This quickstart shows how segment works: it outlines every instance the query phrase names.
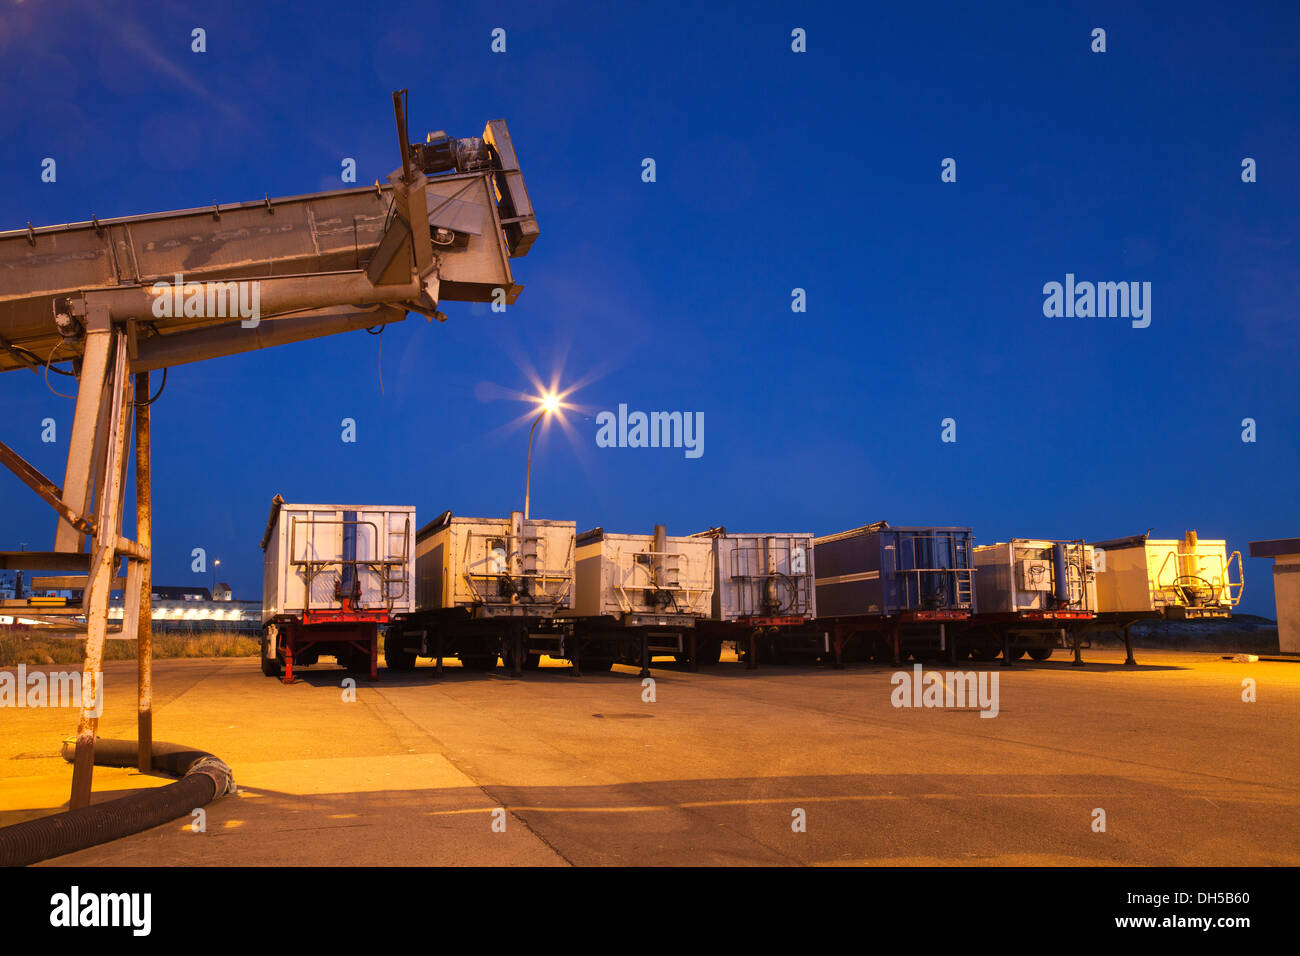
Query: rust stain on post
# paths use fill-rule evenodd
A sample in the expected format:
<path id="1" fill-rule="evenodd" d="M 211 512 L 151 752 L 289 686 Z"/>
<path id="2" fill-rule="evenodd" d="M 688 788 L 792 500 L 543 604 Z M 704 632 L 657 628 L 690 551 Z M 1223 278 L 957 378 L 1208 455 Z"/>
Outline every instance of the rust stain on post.
<path id="1" fill-rule="evenodd" d="M 137 634 L 138 642 L 138 768 L 144 773 L 152 769 L 152 560 L 143 562 Z M 149 398 L 150 394 L 150 373 L 146 371 L 134 375 L 136 400 L 135 415 L 136 453 L 136 543 L 151 554 L 151 459 Z"/>

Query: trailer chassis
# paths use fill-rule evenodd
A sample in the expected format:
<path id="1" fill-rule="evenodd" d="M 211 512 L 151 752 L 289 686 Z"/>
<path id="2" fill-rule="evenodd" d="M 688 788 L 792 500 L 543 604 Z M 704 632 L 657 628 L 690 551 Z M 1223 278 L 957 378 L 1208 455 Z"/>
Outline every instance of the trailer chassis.
<path id="1" fill-rule="evenodd" d="M 939 653 L 953 646 L 948 628 L 965 621 L 971 616 L 967 610 L 908 610 L 889 615 L 861 615 L 818 620 L 818 624 L 829 629 L 835 660 L 834 667 L 840 670 L 844 665 L 845 651 L 849 649 L 853 638 L 860 634 L 867 635 L 875 654 L 869 653 L 869 657 L 889 656 L 891 666 L 901 666 L 903 647 L 920 647 L 926 655 L 936 646 Z"/>
<path id="2" fill-rule="evenodd" d="M 293 684 L 295 664 L 306 667 L 315 662 L 322 650 L 336 657 L 341 665 L 355 671 L 368 670 L 368 681 L 378 681 L 378 629 L 388 618 L 387 611 L 370 611 L 351 609 L 345 601 L 343 608 L 320 611 L 307 610 L 301 617 L 279 616 L 266 623 L 263 630 L 262 667 L 265 676 L 278 676 L 283 684 Z"/>
<path id="3" fill-rule="evenodd" d="M 670 655 L 693 671 L 699 668 L 701 642 L 697 632 L 698 618 L 686 615 L 628 615 L 621 616 L 556 616 L 554 630 L 530 635 L 532 646 L 542 648 L 549 656 L 570 661 L 573 676 L 582 677 L 584 659 L 589 663 L 588 670 L 604 671 L 617 662 L 639 667 L 638 677 L 648 677 L 653 657 Z"/>
<path id="4" fill-rule="evenodd" d="M 702 621 L 697 624 L 697 637 L 702 651 L 699 663 L 716 663 L 722 642 L 732 641 L 749 670 L 757 669 L 760 663 L 779 665 L 785 663 L 792 656 L 819 658 L 829 662 L 833 660 L 833 650 L 829 633 L 815 626 L 812 619 L 801 616 L 745 616 L 729 621 Z"/>
<path id="5" fill-rule="evenodd" d="M 975 661 L 992 661 L 1000 652 L 1002 666 L 1011 666 L 1027 652 L 1034 661 L 1047 661 L 1054 649 L 1060 647 L 1073 650 L 1074 665 L 1082 665 L 1081 648 L 1092 646 L 1085 636 L 1088 624 L 1097 616 L 1091 611 L 1066 609 L 1050 610 L 1028 610 L 974 614 L 954 636 L 950 656 L 955 662 L 959 647 L 964 647 Z"/>
<path id="6" fill-rule="evenodd" d="M 542 651 L 533 647 L 532 633 L 545 633 L 552 625 L 550 614 L 536 614 L 536 608 L 528 605 L 519 605 L 508 608 L 470 608 L 462 607 L 425 610 L 402 616 L 390 625 L 386 638 L 386 659 L 390 667 L 399 670 L 413 670 L 417 656 L 435 660 L 435 677 L 443 676 L 445 658 L 455 656 L 468 669 L 486 671 L 495 669 L 497 658 L 501 658 L 512 677 L 520 677 L 524 671 L 538 669 Z"/>

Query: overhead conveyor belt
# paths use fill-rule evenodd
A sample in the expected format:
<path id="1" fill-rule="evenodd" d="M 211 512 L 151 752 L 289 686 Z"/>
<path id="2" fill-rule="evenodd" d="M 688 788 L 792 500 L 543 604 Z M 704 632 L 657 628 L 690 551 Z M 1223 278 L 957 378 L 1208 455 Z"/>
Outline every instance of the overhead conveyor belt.
<path id="1" fill-rule="evenodd" d="M 527 253 L 538 229 L 504 120 L 488 122 L 482 136 L 456 141 L 436 132 L 426 144 L 404 146 L 402 167 L 372 186 L 150 214 L 0 232 L 0 371 L 81 358 L 87 329 L 107 321 L 126 325 L 130 334 L 131 373 L 399 321 L 410 311 L 442 319 L 441 300 L 513 303 L 523 287 L 515 283 L 509 260 Z M 255 302 L 256 321 L 248 318 Z"/>

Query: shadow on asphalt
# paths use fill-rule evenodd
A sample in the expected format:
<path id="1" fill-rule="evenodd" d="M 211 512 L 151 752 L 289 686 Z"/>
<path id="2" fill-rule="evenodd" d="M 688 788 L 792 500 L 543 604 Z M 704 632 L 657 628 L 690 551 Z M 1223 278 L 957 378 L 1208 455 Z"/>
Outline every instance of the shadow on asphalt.
<path id="1" fill-rule="evenodd" d="M 1010 862 L 1036 860 L 1058 864 L 1229 865 L 1294 862 L 1292 851 L 1264 845 L 1254 837 L 1262 826 L 1286 827 L 1290 806 L 1266 806 L 1217 794 L 1213 804 L 1195 792 L 1130 775 L 1030 774 L 994 767 L 984 774 L 930 772 L 651 780 L 592 786 L 485 786 L 302 795 L 245 787 L 249 801 L 225 798 L 209 806 L 208 829 L 221 836 L 215 844 L 182 833 L 184 820 L 91 852 L 98 863 L 156 862 L 161 855 L 176 865 L 250 864 L 357 865 L 360 853 L 368 864 L 475 864 L 491 841 L 501 839 L 506 863 L 510 861 L 509 834 L 531 832 L 566 862 L 581 865 L 795 865 L 842 862 Z M 1097 805 L 1125 821 L 1126 836 L 1101 840 L 1088 825 Z M 499 807 L 510 815 L 503 834 L 492 833 L 493 813 Z M 376 860 L 377 836 L 395 835 Z M 804 830 L 791 827 L 798 817 L 807 819 Z M 1254 850 L 1243 860 L 1242 846 Z"/>

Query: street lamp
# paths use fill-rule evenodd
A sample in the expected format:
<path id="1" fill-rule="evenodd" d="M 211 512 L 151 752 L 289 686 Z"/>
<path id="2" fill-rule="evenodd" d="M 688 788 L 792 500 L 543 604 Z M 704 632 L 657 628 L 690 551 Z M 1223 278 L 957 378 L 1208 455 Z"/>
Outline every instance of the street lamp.
<path id="1" fill-rule="evenodd" d="M 215 588 L 216 570 L 221 563 L 220 559 L 215 559 L 214 562 L 212 572 L 212 586 L 210 592 L 210 599 L 215 599 Z"/>
<path id="2" fill-rule="evenodd" d="M 530 509 L 531 455 L 535 429 L 545 416 L 556 410 L 559 406 L 559 397 L 553 392 L 548 392 L 541 397 L 540 412 L 530 428 L 526 472 L 525 499 L 523 516 L 526 521 L 529 517 Z"/>

